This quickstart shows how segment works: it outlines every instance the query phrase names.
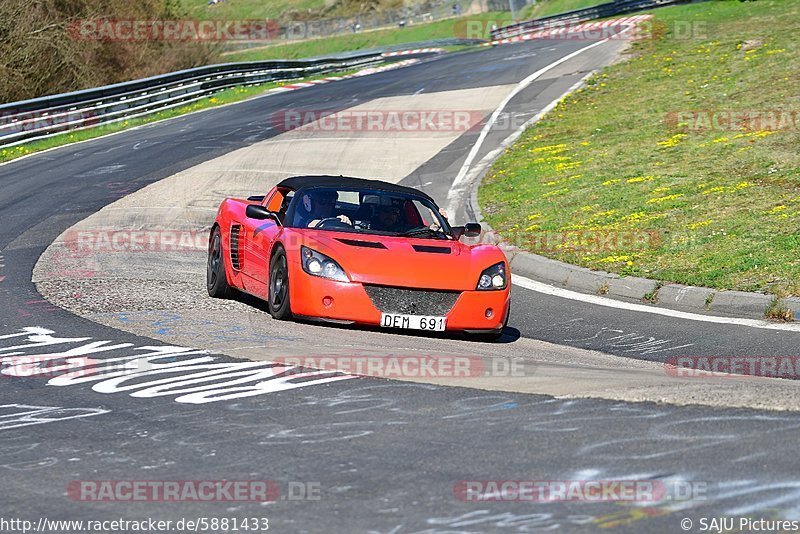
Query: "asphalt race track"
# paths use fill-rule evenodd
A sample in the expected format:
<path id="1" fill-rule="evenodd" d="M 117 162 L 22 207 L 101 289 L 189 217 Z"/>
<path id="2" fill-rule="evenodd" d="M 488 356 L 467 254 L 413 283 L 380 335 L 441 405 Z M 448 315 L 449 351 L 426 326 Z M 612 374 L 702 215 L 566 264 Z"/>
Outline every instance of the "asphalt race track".
<path id="1" fill-rule="evenodd" d="M 64 231 L 124 197 L 209 161 L 282 135 L 268 126 L 271 114 L 289 107 L 340 110 L 381 99 L 514 85 L 534 72 L 586 46 L 582 41 L 533 41 L 430 59 L 406 68 L 252 100 L 49 151 L 0 166 L 0 326 L 0 357 L 80 354 L 105 370 L 64 377 L 61 369 L 44 376 L 2 376 L 0 471 L 5 482 L 4 515 L 28 519 L 129 519 L 266 518 L 276 532 L 525 532 L 548 529 L 677 532 L 683 518 L 734 516 L 798 519 L 800 496 L 795 438 L 800 417 L 789 411 L 747 409 L 742 405 L 798 409 L 797 384 L 790 381 L 743 379 L 714 385 L 713 399 L 703 397 L 703 387 L 671 388 L 665 372 L 657 389 L 637 388 L 637 370 L 657 373 L 666 358 L 683 355 L 793 355 L 800 339 L 800 332 L 701 322 L 588 304 L 514 287 L 511 326 L 499 345 L 304 324 L 276 324 L 252 302 L 191 305 L 178 310 L 121 304 L 100 293 L 76 294 L 55 283 L 52 297 L 79 302 L 72 313 L 44 299 L 32 281 L 37 260 Z M 268 359 L 290 349 L 307 354 L 335 346 L 387 352 L 416 351 L 524 359 L 531 376 L 505 384 L 447 385 L 352 377 L 338 373 L 309 374 L 302 388 L 277 379 Z M 75 500 L 69 484 L 85 480 L 267 480 L 276 482 L 282 496 L 273 502 L 104 502 Z M 468 480 L 653 480 L 666 490 L 659 500 L 625 505 L 608 502 L 471 502 L 459 498 L 458 488 Z M 621 43 L 612 41 L 580 55 L 534 82 L 510 102 L 506 110 L 532 116 L 618 53 Z M 444 205 L 452 182 L 479 133 L 473 130 L 453 140 L 400 180 L 423 188 Z M 593 381 L 592 368 L 603 368 L 610 387 L 564 398 L 531 393 L 524 383 L 535 382 L 537 370 L 560 373 L 559 362 L 574 364 Z M 498 146 L 509 131 L 489 134 L 476 161 Z M 263 376 L 269 386 L 235 383 L 235 377 Z M 214 390 L 194 387 L 206 371 L 218 385 Z M 135 365 L 145 356 L 152 365 L 134 377 Z M 617 365 L 623 370 L 615 383 L 610 376 Z"/>

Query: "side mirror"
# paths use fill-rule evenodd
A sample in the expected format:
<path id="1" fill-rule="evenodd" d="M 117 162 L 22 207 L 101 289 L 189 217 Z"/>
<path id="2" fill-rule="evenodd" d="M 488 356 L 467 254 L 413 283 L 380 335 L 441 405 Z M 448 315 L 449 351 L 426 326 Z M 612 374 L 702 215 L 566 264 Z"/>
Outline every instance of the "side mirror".
<path id="1" fill-rule="evenodd" d="M 480 237 L 482 230 L 481 224 L 472 222 L 474 223 L 468 223 L 465 225 L 463 235 L 466 237 Z"/>
<path id="2" fill-rule="evenodd" d="M 246 211 L 246 216 L 251 219 L 264 220 L 270 219 L 277 222 L 277 218 L 275 214 L 264 207 L 260 205 L 252 204 L 247 206 Z"/>

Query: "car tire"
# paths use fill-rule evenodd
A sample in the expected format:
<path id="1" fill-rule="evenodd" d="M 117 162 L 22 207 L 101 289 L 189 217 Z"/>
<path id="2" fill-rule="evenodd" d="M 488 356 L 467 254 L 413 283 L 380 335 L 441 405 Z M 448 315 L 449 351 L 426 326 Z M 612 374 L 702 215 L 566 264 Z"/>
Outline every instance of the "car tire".
<path id="1" fill-rule="evenodd" d="M 268 309 L 272 317 L 278 320 L 286 320 L 291 319 L 292 315 L 291 311 L 289 285 L 289 273 L 288 264 L 285 251 L 282 247 L 278 247 L 272 257 L 270 262 L 268 296 Z"/>
<path id="2" fill-rule="evenodd" d="M 209 242 L 207 266 L 207 288 L 209 296 L 213 298 L 227 299 L 233 295 L 233 290 L 228 284 L 224 262 L 224 250 L 220 228 L 216 225 L 210 237 Z"/>

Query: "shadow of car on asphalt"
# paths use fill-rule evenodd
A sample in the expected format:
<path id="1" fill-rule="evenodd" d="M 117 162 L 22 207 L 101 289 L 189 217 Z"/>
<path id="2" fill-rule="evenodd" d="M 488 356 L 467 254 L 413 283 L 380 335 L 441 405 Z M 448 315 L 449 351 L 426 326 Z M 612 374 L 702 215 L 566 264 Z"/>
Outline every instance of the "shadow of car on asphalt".
<path id="1" fill-rule="evenodd" d="M 376 332 L 405 337 L 443 339 L 466 341 L 472 343 L 501 344 L 513 343 L 521 337 L 520 330 L 506 325 L 500 338 L 495 340 L 489 341 L 458 332 L 435 332 L 419 330 L 410 331 L 349 323 L 343 323 L 321 319 L 317 319 L 305 317 L 295 317 L 291 320 L 298 323 L 353 331 Z M 269 315 L 267 303 L 257 297 L 239 292 L 233 298 L 238 301 Z M 273 320 L 270 316 L 269 320 Z"/>

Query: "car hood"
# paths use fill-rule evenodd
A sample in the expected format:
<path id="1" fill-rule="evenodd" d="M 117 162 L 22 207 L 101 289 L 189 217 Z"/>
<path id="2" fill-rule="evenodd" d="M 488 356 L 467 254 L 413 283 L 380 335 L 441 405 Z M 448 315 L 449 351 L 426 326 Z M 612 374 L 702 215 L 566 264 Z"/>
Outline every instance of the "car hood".
<path id="1" fill-rule="evenodd" d="M 326 231 L 306 231 L 303 240 L 304 244 L 332 258 L 339 263 L 353 281 L 370 284 L 431 289 L 454 290 L 474 290 L 481 272 L 492 265 L 505 260 L 503 253 L 494 245 L 469 245 L 456 241 L 402 238 Z"/>

